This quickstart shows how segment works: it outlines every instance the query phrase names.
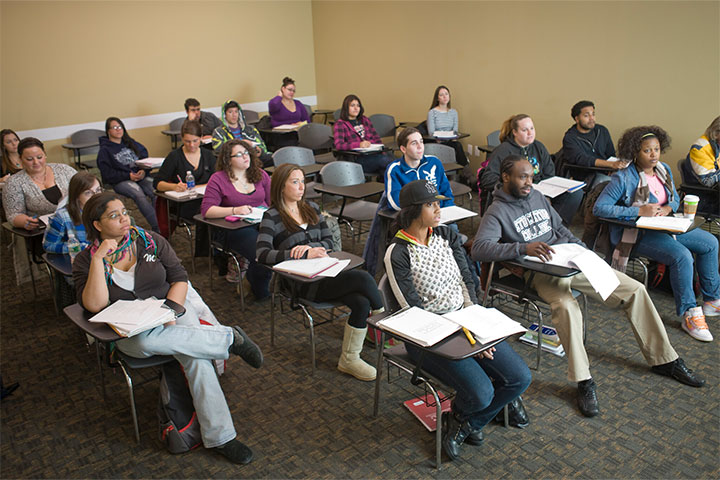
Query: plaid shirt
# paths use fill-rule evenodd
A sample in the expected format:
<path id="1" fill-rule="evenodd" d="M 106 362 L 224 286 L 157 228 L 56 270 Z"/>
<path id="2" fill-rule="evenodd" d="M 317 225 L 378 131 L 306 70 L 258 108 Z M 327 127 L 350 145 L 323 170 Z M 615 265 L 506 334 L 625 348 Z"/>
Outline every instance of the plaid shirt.
<path id="1" fill-rule="evenodd" d="M 334 145 L 336 150 L 348 151 L 359 147 L 362 141 L 368 141 L 373 144 L 380 144 L 382 142 L 367 116 L 362 116 L 360 119 L 365 131 L 364 139 L 360 137 L 350 122 L 340 119 L 334 125 Z"/>
<path id="2" fill-rule="evenodd" d="M 68 231 L 73 231 L 76 239 L 80 242 L 83 249 L 87 247 L 89 243 L 86 238 L 86 232 L 83 224 L 78 225 L 74 225 L 66 207 L 61 207 L 56 211 L 54 216 L 50 217 L 49 224 L 45 232 L 43 242 L 43 247 L 45 251 L 50 253 L 67 254 L 68 250 L 67 243 L 69 239 Z"/>

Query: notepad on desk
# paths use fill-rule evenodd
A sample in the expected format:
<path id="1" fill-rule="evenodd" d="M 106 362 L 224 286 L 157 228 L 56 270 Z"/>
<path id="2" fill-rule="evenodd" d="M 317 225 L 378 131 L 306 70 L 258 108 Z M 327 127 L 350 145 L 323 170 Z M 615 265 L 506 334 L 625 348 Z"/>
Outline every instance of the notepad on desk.
<path id="1" fill-rule="evenodd" d="M 477 213 L 467 209 L 458 206 L 452 205 L 454 206 L 441 207 L 441 216 L 440 223 L 445 225 L 456 222 L 463 219 L 472 217 L 477 215 Z"/>
<path id="2" fill-rule="evenodd" d="M 161 299 L 150 298 L 143 300 L 118 300 L 88 320 L 94 323 L 106 323 L 122 337 L 131 337 L 171 321 L 175 320 L 175 312 L 164 305 L 165 301 Z"/>
<path id="3" fill-rule="evenodd" d="M 202 185 L 181 192 L 175 191 L 167 191 L 162 193 L 173 198 L 180 199 L 185 199 L 204 196 L 206 187 L 206 185 Z"/>
<path id="4" fill-rule="evenodd" d="M 693 223 L 693 219 L 683 217 L 667 216 L 643 217 L 638 218 L 636 225 L 639 228 L 661 230 L 679 233 L 685 233 Z"/>
<path id="5" fill-rule="evenodd" d="M 164 161 L 164 157 L 150 157 L 138 160 L 134 163 L 140 167 L 152 169 L 161 167 Z"/>
<path id="6" fill-rule="evenodd" d="M 384 148 L 384 144 L 372 144 L 368 147 L 361 147 L 353 148 L 352 151 L 363 153 L 371 152 L 380 151 Z"/>
<path id="7" fill-rule="evenodd" d="M 309 278 L 314 278 L 339 263 L 338 259 L 331 257 L 318 257 L 320 258 L 289 260 L 279 263 L 272 267 L 276 271 L 297 275 Z"/>
<path id="8" fill-rule="evenodd" d="M 303 121 L 296 124 L 290 124 L 278 125 L 271 130 L 280 132 L 285 131 L 294 131 L 299 129 L 303 126 L 307 124 L 307 121 Z"/>
<path id="9" fill-rule="evenodd" d="M 241 215 L 231 215 L 227 217 L 233 217 L 240 218 L 244 220 L 248 223 L 260 223 L 264 214 L 269 208 L 265 206 L 259 206 L 257 207 L 251 207 L 251 212 L 247 214 Z"/>
<path id="10" fill-rule="evenodd" d="M 453 139 L 458 137 L 457 133 L 453 131 L 444 131 L 436 130 L 433 134 L 432 136 L 439 139 Z"/>
<path id="11" fill-rule="evenodd" d="M 550 198 L 554 198 L 566 192 L 572 193 L 586 186 L 585 182 L 555 176 L 533 185 L 533 187 L 544 195 Z"/>

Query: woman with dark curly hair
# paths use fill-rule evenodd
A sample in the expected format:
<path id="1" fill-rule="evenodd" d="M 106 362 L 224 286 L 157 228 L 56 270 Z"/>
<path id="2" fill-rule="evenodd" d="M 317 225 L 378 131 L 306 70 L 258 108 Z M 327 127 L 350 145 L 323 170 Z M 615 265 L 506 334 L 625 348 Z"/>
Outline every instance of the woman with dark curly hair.
<path id="1" fill-rule="evenodd" d="M 255 148 L 246 140 L 234 139 L 222 144 L 216 167 L 216 172 L 210 177 L 201 206 L 201 212 L 205 218 L 223 218 L 227 216 L 249 214 L 253 207 L 270 206 L 270 177 L 262 168 Z M 227 242 L 231 249 L 240 253 L 249 263 L 247 277 L 256 299 L 262 299 L 269 296 L 269 283 L 271 272 L 255 263 L 255 248 L 258 232 L 257 226 L 252 226 L 233 230 L 216 229 L 216 240 Z M 229 281 L 240 281 L 239 272 L 232 272 Z M 219 265 L 221 274 L 223 273 L 223 265 Z"/>
<path id="2" fill-rule="evenodd" d="M 694 338 L 703 341 L 713 341 L 704 316 L 720 316 L 720 276 L 718 272 L 718 240 L 707 231 L 697 229 L 678 235 L 657 231 L 611 226 L 610 239 L 615 248 L 612 261 L 613 268 L 624 271 L 631 252 L 651 259 L 668 266 L 678 315 L 682 315 L 682 328 Z M 670 145 L 670 138 L 664 130 L 657 126 L 639 126 L 627 130 L 618 141 L 619 158 L 633 161 L 630 166 L 613 174 L 611 180 L 595 203 L 594 212 L 598 217 L 634 220 L 639 216 L 664 216 L 673 214 L 679 208 L 679 197 L 674 185 L 670 167 L 660 161 L 660 156 Z M 697 306 L 697 300 L 693 288 L 694 253 L 704 303 L 702 307 Z"/>

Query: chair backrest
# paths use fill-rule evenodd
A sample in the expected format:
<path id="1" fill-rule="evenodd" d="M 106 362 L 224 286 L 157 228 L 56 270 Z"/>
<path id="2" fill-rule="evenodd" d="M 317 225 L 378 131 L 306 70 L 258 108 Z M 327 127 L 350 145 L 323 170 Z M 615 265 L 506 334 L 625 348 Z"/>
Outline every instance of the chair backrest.
<path id="1" fill-rule="evenodd" d="M 435 156 L 440 159 L 441 163 L 454 163 L 456 160 L 455 151 L 452 147 L 438 143 L 426 143 L 425 146 L 425 155 L 430 155 Z"/>
<path id="2" fill-rule="evenodd" d="M 274 152 L 272 156 L 273 158 L 273 162 L 276 167 L 285 163 L 289 163 L 302 166 L 305 165 L 309 165 L 315 163 L 315 159 L 312 150 L 303 147 L 291 146 L 283 147 Z"/>
<path id="3" fill-rule="evenodd" d="M 258 122 L 259 120 L 259 116 L 258 112 L 251 110 L 243 110 L 244 117 L 247 124 L 254 124 Z"/>
<path id="4" fill-rule="evenodd" d="M 692 168 L 687 157 L 684 157 L 678 161 L 678 169 L 680 173 L 681 177 L 681 183 L 689 185 L 700 185 L 697 179 L 692 172 Z"/>
<path id="5" fill-rule="evenodd" d="M 334 111 L 333 116 L 334 120 L 337 121 L 341 119 L 341 108 L 338 108 L 338 109 Z"/>
<path id="6" fill-rule="evenodd" d="M 306 110 L 308 115 L 309 121 L 312 121 L 313 112 L 311 106 L 307 105 L 308 104 L 303 104 Z"/>
<path id="7" fill-rule="evenodd" d="M 184 117 L 180 117 L 182 118 L 177 118 L 173 120 L 169 123 L 169 129 L 172 130 L 180 130 L 182 126 L 183 122 L 187 119 Z"/>
<path id="8" fill-rule="evenodd" d="M 70 139 L 71 143 L 76 144 L 80 144 L 93 142 L 97 142 L 100 137 L 105 135 L 105 132 L 103 130 L 95 129 L 85 129 L 72 133 Z M 86 154 L 97 153 L 99 149 L 99 145 L 94 147 L 84 148 L 79 151 L 80 155 Z"/>
<path id="9" fill-rule="evenodd" d="M 396 129 L 396 125 L 394 117 L 390 115 L 384 114 L 374 114 L 369 117 L 369 119 L 377 133 L 379 137 L 387 137 L 392 136 L 394 137 Z"/>
<path id="10" fill-rule="evenodd" d="M 298 129 L 299 146 L 308 148 L 314 151 L 321 150 L 328 150 L 333 148 L 333 132 L 331 127 L 327 125 L 316 123 L 310 123 Z"/>
<path id="11" fill-rule="evenodd" d="M 499 138 L 500 134 L 500 130 L 496 130 L 487 135 L 487 143 L 489 146 L 494 147 L 499 146 L 501 142 Z"/>
<path id="12" fill-rule="evenodd" d="M 387 274 L 384 274 L 381 279 L 378 285 L 386 312 L 390 314 L 395 312 L 399 310 L 400 306 L 392 290 Z"/>
<path id="13" fill-rule="evenodd" d="M 350 186 L 365 183 L 365 178 L 361 164 L 344 161 L 334 161 L 323 166 L 320 172 L 322 183 L 334 186 Z"/>

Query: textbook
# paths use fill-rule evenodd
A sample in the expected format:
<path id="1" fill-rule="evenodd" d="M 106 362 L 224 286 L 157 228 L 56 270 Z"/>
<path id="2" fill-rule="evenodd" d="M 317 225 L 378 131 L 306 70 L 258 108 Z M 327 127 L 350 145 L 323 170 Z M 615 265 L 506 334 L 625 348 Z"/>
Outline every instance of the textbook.
<path id="1" fill-rule="evenodd" d="M 574 192 L 586 186 L 585 182 L 573 180 L 561 177 L 555 176 L 542 181 L 537 184 L 533 184 L 533 187 L 544 195 L 550 198 L 554 198 L 566 192 Z"/>
<path id="2" fill-rule="evenodd" d="M 121 336 L 130 337 L 164 324 L 175 320 L 175 312 L 164 305 L 165 300 L 152 298 L 142 300 L 118 300 L 88 320 L 94 323 L 106 323 Z"/>
<path id="3" fill-rule="evenodd" d="M 552 255 L 551 259 L 546 262 L 537 257 L 527 255 L 523 257 L 526 260 L 569 268 L 578 269 L 585 275 L 595 291 L 605 300 L 620 284 L 619 279 L 612 268 L 594 252 L 578 244 L 570 243 L 564 244 L 556 244 L 550 246 L 556 251 Z"/>
<path id="4" fill-rule="evenodd" d="M 149 157 L 147 158 L 138 160 L 134 163 L 140 167 L 152 169 L 161 167 L 164 161 L 164 157 Z"/>
<path id="5" fill-rule="evenodd" d="M 543 339 L 541 347 L 543 351 L 547 351 L 559 357 L 564 357 L 565 355 L 564 349 L 554 328 L 546 326 L 543 326 Z M 519 338 L 520 341 L 529 345 L 537 346 L 537 333 L 538 325 L 534 322 L 525 334 Z"/>
<path id="6" fill-rule="evenodd" d="M 425 427 L 428 431 L 433 432 L 437 429 L 436 407 L 434 403 L 436 398 L 431 394 L 404 401 L 403 404 Z M 451 401 L 441 401 L 442 406 L 440 410 L 444 413 L 451 411 Z M 439 398 L 447 400 L 446 395 L 438 389 L 437 393 Z"/>
<path id="7" fill-rule="evenodd" d="M 331 257 L 319 257 L 321 258 L 289 260 L 284 261 L 273 266 L 273 270 L 297 275 L 309 278 L 313 278 L 317 276 L 321 273 L 339 263 L 338 259 Z"/>
<path id="8" fill-rule="evenodd" d="M 636 225 L 639 228 L 659 230 L 680 233 L 685 233 L 692 224 L 694 220 L 690 218 L 670 216 L 643 217 L 638 218 Z"/>
<path id="9" fill-rule="evenodd" d="M 424 310 L 418 307 L 411 307 L 378 322 L 383 328 L 400 336 L 426 347 L 432 346 L 451 335 L 462 327 L 468 328 L 482 345 L 516 333 L 521 333 L 526 330 L 518 323 L 494 308 L 488 309 L 478 305 L 473 305 L 462 309 L 440 315 Z"/>

